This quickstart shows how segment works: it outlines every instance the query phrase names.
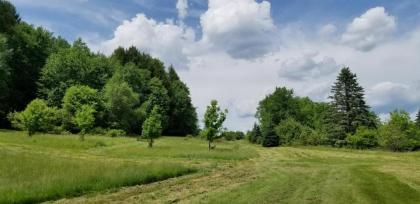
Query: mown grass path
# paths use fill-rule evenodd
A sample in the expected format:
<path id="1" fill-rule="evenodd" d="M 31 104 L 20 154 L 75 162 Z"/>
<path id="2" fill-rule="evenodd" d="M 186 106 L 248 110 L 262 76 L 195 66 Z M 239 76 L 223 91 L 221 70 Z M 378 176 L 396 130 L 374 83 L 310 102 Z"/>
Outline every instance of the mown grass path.
<path id="1" fill-rule="evenodd" d="M 220 165 L 208 172 L 203 172 L 158 182 L 151 184 L 124 188 L 117 191 L 58 201 L 58 203 L 210 203 L 393 203 L 420 203 L 420 153 L 396 153 L 377 151 L 362 151 L 316 147 L 285 147 L 266 149 L 253 146 L 259 156 L 248 160 L 227 162 Z"/>

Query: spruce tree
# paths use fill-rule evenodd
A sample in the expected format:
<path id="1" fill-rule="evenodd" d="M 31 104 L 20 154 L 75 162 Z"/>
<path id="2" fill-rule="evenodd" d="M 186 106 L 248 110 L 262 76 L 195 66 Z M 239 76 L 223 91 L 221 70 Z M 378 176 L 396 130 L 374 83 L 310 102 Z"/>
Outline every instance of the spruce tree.
<path id="1" fill-rule="evenodd" d="M 420 127 L 420 110 L 419 110 L 416 117 L 416 122 L 415 120 L 417 127 Z"/>
<path id="2" fill-rule="evenodd" d="M 335 132 L 330 139 L 334 142 L 338 140 L 342 140 L 345 139 L 346 134 L 349 133 L 353 134 L 359 126 L 375 127 L 375 123 L 373 119 L 372 114 L 369 110 L 370 107 L 366 104 L 364 97 L 364 90 L 358 83 L 356 74 L 352 73 L 348 67 L 344 67 L 341 71 L 337 78 L 337 80 L 333 86 L 331 91 L 332 95 L 330 97 L 332 110 L 330 114 L 330 122 L 334 124 L 335 128 L 334 129 Z M 336 132 L 337 129 L 340 132 Z"/>

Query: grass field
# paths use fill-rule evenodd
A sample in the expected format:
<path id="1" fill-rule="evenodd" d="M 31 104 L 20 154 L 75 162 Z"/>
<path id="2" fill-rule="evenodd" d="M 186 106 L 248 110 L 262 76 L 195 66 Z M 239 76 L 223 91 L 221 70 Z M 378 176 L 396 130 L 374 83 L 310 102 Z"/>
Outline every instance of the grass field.
<path id="1" fill-rule="evenodd" d="M 30 139 L 24 132 L 0 131 L 0 203 L 28 203 L 44 201 L 62 203 L 106 203 L 115 202 L 138 203 L 300 203 L 420 203 L 420 152 L 406 153 L 396 153 L 380 151 L 363 151 L 322 147 L 291 147 L 267 148 L 251 145 L 244 141 L 230 142 L 217 142 L 215 150 L 209 151 L 205 141 L 194 138 L 182 138 L 164 137 L 157 140 L 154 148 L 148 149 L 146 141 L 138 141 L 132 138 L 111 138 L 99 136 L 88 136 L 85 142 L 80 142 L 75 135 L 36 135 Z"/>

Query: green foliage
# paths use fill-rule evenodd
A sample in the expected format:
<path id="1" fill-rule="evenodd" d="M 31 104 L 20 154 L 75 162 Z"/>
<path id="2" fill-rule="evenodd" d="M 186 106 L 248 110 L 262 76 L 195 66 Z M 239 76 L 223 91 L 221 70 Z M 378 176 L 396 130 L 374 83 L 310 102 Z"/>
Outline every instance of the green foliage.
<path id="1" fill-rule="evenodd" d="M 281 145 L 282 144 L 290 145 L 293 144 L 298 143 L 298 142 L 303 131 L 304 126 L 292 118 L 288 118 L 279 123 L 275 128 L 276 135 L 279 136 Z"/>
<path id="2" fill-rule="evenodd" d="M 227 115 L 228 111 L 226 108 L 223 112 L 221 109 L 218 105 L 218 103 L 216 100 L 212 100 L 210 105 L 206 107 L 206 111 L 204 117 L 204 129 L 202 130 L 202 134 L 208 141 L 208 146 L 209 150 L 212 149 L 211 143 L 216 139 L 216 138 L 221 137 L 221 132 L 223 125 L 223 123 L 226 119 L 226 113 Z"/>
<path id="3" fill-rule="evenodd" d="M 44 65 L 47 58 L 54 51 L 55 41 L 51 33 L 41 28 L 36 28 L 26 23 L 22 22 L 15 25 L 10 32 L 4 34 L 7 39 L 7 50 L 10 50 L 9 59 L 7 63 L 9 70 L 8 91 L 2 94 L 0 98 L 0 103 L 2 107 L 3 113 L 0 113 L 0 127 L 9 127 L 8 123 L 5 119 L 5 114 L 12 111 L 20 111 L 24 109 L 29 102 L 36 98 L 37 90 L 37 82 L 39 78 L 39 74 L 41 69 Z"/>
<path id="4" fill-rule="evenodd" d="M 16 11 L 15 7 L 8 1 L 6 0 L 0 0 L 0 33 L 10 33 L 14 26 L 20 22 L 20 18 Z"/>
<path id="5" fill-rule="evenodd" d="M 0 35 L 0 94 L 0 117 L 1 117 L 7 114 L 6 109 L 7 111 L 6 103 L 2 103 L 7 99 L 7 94 L 9 90 L 10 75 L 10 71 L 9 62 L 11 55 L 11 51 L 7 46 L 7 40 L 4 36 Z M 0 2 L 0 7 L 1 5 L 1 0 Z"/>
<path id="6" fill-rule="evenodd" d="M 356 134 L 348 135 L 347 138 L 347 142 L 351 147 L 359 149 L 364 149 L 373 148 L 378 146 L 378 130 L 362 126 L 358 127 L 355 133 Z"/>
<path id="7" fill-rule="evenodd" d="M 65 92 L 62 105 L 64 113 L 64 117 L 63 121 L 66 129 L 73 131 L 76 124 L 74 120 L 77 111 L 81 109 L 83 105 L 87 105 L 91 106 L 94 110 L 99 110 L 103 109 L 103 103 L 100 94 L 97 90 L 85 85 L 75 85 L 77 86 L 72 86 L 68 88 Z M 95 115 L 96 118 L 100 116 Z"/>
<path id="8" fill-rule="evenodd" d="M 331 143 L 335 143 L 338 141 L 343 141 L 345 138 L 347 133 L 353 134 L 359 126 L 364 126 L 376 128 L 375 117 L 369 110 L 369 108 L 364 99 L 364 90 L 358 83 L 356 74 L 352 73 L 348 67 L 342 69 L 331 91 L 332 95 L 330 96 L 332 108 L 329 113 L 330 118 L 329 122 L 334 124 L 330 128 L 330 137 Z"/>
<path id="9" fill-rule="evenodd" d="M 259 104 L 257 111 L 257 118 L 259 119 L 261 131 L 264 137 L 274 132 L 274 127 L 282 121 L 289 117 L 292 117 L 298 114 L 298 105 L 297 101 L 293 95 L 293 90 L 289 90 L 284 87 L 282 88 L 278 88 L 271 94 L 265 97 Z"/>
<path id="10" fill-rule="evenodd" d="M 139 132 L 138 124 L 143 122 L 143 116 L 139 115 L 134 111 L 135 107 L 139 105 L 139 95 L 133 91 L 133 89 L 126 82 L 118 81 L 111 79 L 106 85 L 104 89 L 104 93 L 105 106 L 108 113 L 108 122 L 112 128 L 122 129 L 129 133 Z"/>
<path id="11" fill-rule="evenodd" d="M 262 136 L 259 125 L 258 126 L 255 122 L 253 128 L 249 133 L 248 138 L 248 139 L 250 143 L 255 143 L 260 144 L 261 142 Z"/>
<path id="12" fill-rule="evenodd" d="M 406 112 L 397 110 L 391 113 L 390 112 L 390 117 L 389 121 L 382 126 L 380 128 L 379 140 L 379 144 L 384 147 L 393 151 L 402 151 L 418 149 L 420 146 L 420 133 L 418 129 L 415 125 L 411 120 L 409 114 Z"/>
<path id="13" fill-rule="evenodd" d="M 243 132 L 239 131 L 224 131 L 221 135 L 224 139 L 228 141 L 241 140 L 245 138 L 245 134 Z"/>
<path id="14" fill-rule="evenodd" d="M 30 103 L 28 105 L 24 111 L 19 113 L 17 112 L 9 114 L 9 118 L 14 127 L 18 128 L 22 128 L 27 131 L 29 136 L 30 136 L 37 132 L 44 132 L 52 130 L 59 119 L 60 119 L 58 110 L 54 108 L 49 108 L 44 100 L 39 99 L 35 99 Z"/>
<path id="15" fill-rule="evenodd" d="M 80 133 L 81 137 L 80 137 L 82 141 L 84 140 L 84 136 L 94 125 L 95 120 L 94 113 L 97 111 L 90 105 L 85 105 L 82 105 L 79 110 L 77 110 L 74 117 L 74 121 L 77 127 L 81 132 Z"/>
<path id="16" fill-rule="evenodd" d="M 69 87 L 76 85 L 81 84 L 97 89 L 102 89 L 106 82 L 113 72 L 114 66 L 105 56 L 101 55 L 92 54 L 86 44 L 80 40 L 75 41 L 72 47 L 64 49 L 60 49 L 57 53 L 52 54 L 48 59 L 46 64 L 42 71 L 40 79 L 40 93 L 44 98 L 48 99 L 48 103 L 55 106 L 59 106 L 60 105 L 65 92 Z"/>
<path id="17" fill-rule="evenodd" d="M 420 128 L 420 110 L 419 110 L 416 116 L 416 118 L 415 122 L 417 127 Z"/>
<path id="18" fill-rule="evenodd" d="M 106 136 L 113 137 L 121 137 L 126 136 L 126 132 L 124 130 L 116 129 L 111 129 L 109 130 L 108 130 L 106 134 L 108 135 Z"/>
<path id="19" fill-rule="evenodd" d="M 118 66 L 113 75 L 111 81 L 127 82 L 126 83 L 132 88 L 134 92 L 138 94 L 139 99 L 140 103 L 144 102 L 147 98 L 147 97 L 150 92 L 150 91 L 149 83 L 151 79 L 151 74 L 149 70 L 143 69 L 138 68 L 135 64 L 131 63 L 129 63 L 122 66 Z"/>
<path id="20" fill-rule="evenodd" d="M 162 128 L 164 129 L 168 126 L 169 118 L 168 113 L 169 111 L 170 99 L 168 95 L 168 92 L 161 80 L 159 78 L 153 77 L 155 78 L 152 78 L 149 84 L 151 93 L 150 94 L 146 102 L 145 103 L 145 110 L 147 114 L 150 114 L 154 107 L 157 106 L 159 107 L 159 113 L 161 116 Z"/>
<path id="21" fill-rule="evenodd" d="M 192 104 L 189 89 L 184 83 L 180 81 L 178 76 L 176 74 L 175 70 L 171 69 L 169 71 L 169 77 L 171 81 L 169 92 L 170 101 L 169 116 L 169 124 L 165 131 L 164 131 L 167 135 L 184 136 L 188 134 L 197 134 L 198 130 L 198 121 L 195 107 Z"/>
<path id="22" fill-rule="evenodd" d="M 148 117 L 144 122 L 142 126 L 142 136 L 145 138 L 149 139 L 149 147 L 151 147 L 153 146 L 154 138 L 156 138 L 160 136 L 162 132 L 162 123 L 161 125 L 162 118 L 160 114 L 161 111 L 158 109 L 161 109 L 157 106 L 155 106 L 152 111 Z"/>

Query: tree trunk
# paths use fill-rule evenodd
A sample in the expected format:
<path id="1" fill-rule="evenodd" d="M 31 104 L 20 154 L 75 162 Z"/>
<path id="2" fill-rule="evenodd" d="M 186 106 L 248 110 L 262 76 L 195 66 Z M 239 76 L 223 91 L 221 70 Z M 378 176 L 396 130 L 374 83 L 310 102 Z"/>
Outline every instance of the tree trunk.
<path id="1" fill-rule="evenodd" d="M 152 148 L 153 144 L 153 138 L 150 138 L 149 143 L 149 148 Z"/>
<path id="2" fill-rule="evenodd" d="M 211 141 L 209 139 L 208 147 L 210 151 L 211 149 Z"/>

